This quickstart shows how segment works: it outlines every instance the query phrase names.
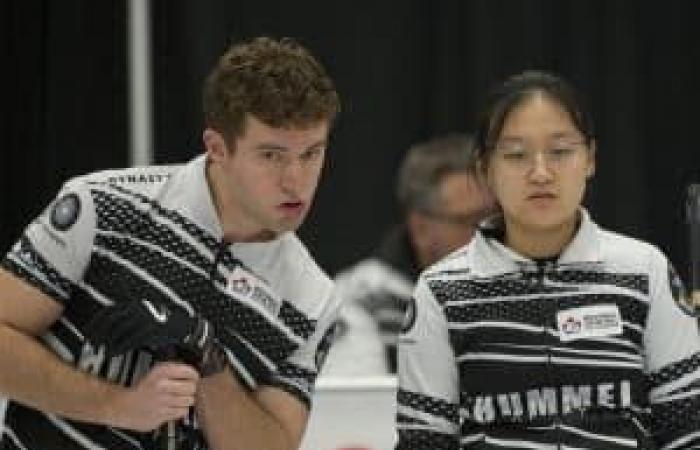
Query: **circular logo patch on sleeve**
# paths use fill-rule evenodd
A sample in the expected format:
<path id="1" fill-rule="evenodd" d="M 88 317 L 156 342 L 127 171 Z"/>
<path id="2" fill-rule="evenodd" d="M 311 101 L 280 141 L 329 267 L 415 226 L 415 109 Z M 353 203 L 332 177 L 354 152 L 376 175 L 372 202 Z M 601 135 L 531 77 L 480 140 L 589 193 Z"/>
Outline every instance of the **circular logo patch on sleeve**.
<path id="1" fill-rule="evenodd" d="M 51 210 L 50 217 L 51 225 L 58 230 L 65 231 L 75 224 L 80 214 L 80 201 L 78 195 L 74 193 L 70 193 L 65 195 L 55 202 Z"/>

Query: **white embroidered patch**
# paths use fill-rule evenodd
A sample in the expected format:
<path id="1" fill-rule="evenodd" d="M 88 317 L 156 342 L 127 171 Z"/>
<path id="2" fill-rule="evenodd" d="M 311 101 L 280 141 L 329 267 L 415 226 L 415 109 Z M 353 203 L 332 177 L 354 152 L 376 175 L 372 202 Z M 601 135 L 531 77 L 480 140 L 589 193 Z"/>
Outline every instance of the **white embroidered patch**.
<path id="1" fill-rule="evenodd" d="M 262 306 L 274 316 L 278 315 L 283 301 L 275 294 L 266 282 L 245 269 L 240 267 L 236 267 L 229 276 L 227 283 L 227 291 L 233 296 L 242 300 L 247 300 L 256 302 Z"/>
<path id="2" fill-rule="evenodd" d="M 557 325 L 561 341 L 568 341 L 592 337 L 619 335 L 623 333 L 623 325 L 621 315 L 617 305 L 611 304 L 601 304 L 563 310 L 557 313 Z"/>

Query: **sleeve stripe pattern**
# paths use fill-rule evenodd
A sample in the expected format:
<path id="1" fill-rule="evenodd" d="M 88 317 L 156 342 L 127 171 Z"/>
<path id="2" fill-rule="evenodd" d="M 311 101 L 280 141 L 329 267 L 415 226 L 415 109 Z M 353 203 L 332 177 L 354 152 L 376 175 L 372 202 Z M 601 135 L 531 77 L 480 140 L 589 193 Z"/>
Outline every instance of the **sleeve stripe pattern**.
<path id="1" fill-rule="evenodd" d="M 399 429 L 399 440 L 395 450 L 459 450 L 460 446 L 458 440 L 455 435 L 441 433 L 433 431 L 419 430 L 403 430 Z"/>
<path id="2" fill-rule="evenodd" d="M 396 449 L 413 450 L 441 449 L 450 450 L 459 448 L 456 430 L 458 430 L 458 407 L 441 399 L 431 397 L 399 388 L 397 395 L 397 414 L 396 418 L 398 437 L 398 444 Z"/>
<path id="3" fill-rule="evenodd" d="M 700 355 L 696 354 L 691 357 L 668 366 L 650 375 L 649 380 L 652 389 L 650 395 L 652 402 L 652 418 L 656 437 L 661 442 L 670 442 L 665 448 L 691 448 L 691 444 L 697 444 L 700 439 L 696 428 L 700 421 L 700 400 L 698 383 L 700 375 Z M 689 384 L 688 379 L 692 379 Z M 679 383 L 681 387 L 676 387 Z"/>
<path id="4" fill-rule="evenodd" d="M 15 403 L 8 404 L 6 429 L 2 432 L 4 436 L 12 436 L 12 440 L 19 449 L 34 448 L 50 448 L 92 450 L 123 449 L 140 449 L 144 448 L 137 433 L 123 430 L 115 434 L 111 429 L 91 424 L 61 419 L 23 406 Z M 53 439 L 50 445 L 42 445 L 43 441 L 38 437 L 51 435 Z M 25 423 L 31 423 L 31 427 L 18 426 Z M 3 440 L 3 445 L 11 443 Z"/>
<path id="5" fill-rule="evenodd" d="M 397 416 L 397 422 L 401 423 L 402 428 L 406 429 L 410 429 L 412 424 L 419 425 L 423 428 L 428 428 L 429 426 L 428 422 L 418 418 L 409 416 L 398 411 Z"/>
<path id="6" fill-rule="evenodd" d="M 287 361 L 283 363 L 278 367 L 278 371 L 272 381 L 272 385 L 280 388 L 293 395 L 303 402 L 309 408 L 312 402 L 312 394 L 313 386 L 317 373 Z"/>
<path id="7" fill-rule="evenodd" d="M 397 395 L 397 403 L 401 406 L 407 407 L 414 410 L 426 413 L 432 416 L 446 420 L 456 425 L 459 420 L 457 406 L 442 400 L 399 388 Z"/>
<path id="8" fill-rule="evenodd" d="M 692 374 L 700 368 L 700 354 L 696 354 L 691 357 L 666 366 L 660 370 L 649 375 L 649 380 L 652 388 L 658 388 L 667 383 L 669 383 L 682 377 L 689 374 Z"/>
<path id="9" fill-rule="evenodd" d="M 69 298 L 74 286 L 72 282 L 63 276 L 42 257 L 26 237 L 22 237 L 19 242 L 11 251 L 2 262 L 2 267 L 36 287 L 49 296 L 63 303 Z"/>

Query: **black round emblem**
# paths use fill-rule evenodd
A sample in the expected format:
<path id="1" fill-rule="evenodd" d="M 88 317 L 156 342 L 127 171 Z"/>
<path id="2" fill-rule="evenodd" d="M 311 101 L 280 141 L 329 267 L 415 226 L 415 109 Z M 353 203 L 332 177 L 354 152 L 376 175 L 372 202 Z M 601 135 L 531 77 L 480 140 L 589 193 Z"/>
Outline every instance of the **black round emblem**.
<path id="1" fill-rule="evenodd" d="M 65 231 L 75 224 L 80 214 L 80 201 L 78 195 L 74 193 L 70 193 L 65 195 L 55 202 L 51 210 L 50 217 L 51 225 L 58 230 Z"/>

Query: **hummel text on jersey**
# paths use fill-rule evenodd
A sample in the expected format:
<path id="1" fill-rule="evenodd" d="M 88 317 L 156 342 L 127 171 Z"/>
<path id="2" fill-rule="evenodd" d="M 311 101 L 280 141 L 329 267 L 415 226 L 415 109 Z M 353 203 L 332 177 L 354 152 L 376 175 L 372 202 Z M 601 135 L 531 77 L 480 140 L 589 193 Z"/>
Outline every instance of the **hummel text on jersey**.
<path id="1" fill-rule="evenodd" d="M 557 387 L 543 387 L 520 392 L 499 393 L 488 395 L 467 397 L 465 404 L 465 408 L 462 412 L 468 419 L 479 423 L 506 422 L 524 422 L 535 419 L 569 413 L 594 407 L 613 408 L 624 408 L 631 405 L 631 389 L 629 381 L 624 380 L 616 383 L 600 383 L 592 385 L 564 385 Z"/>

